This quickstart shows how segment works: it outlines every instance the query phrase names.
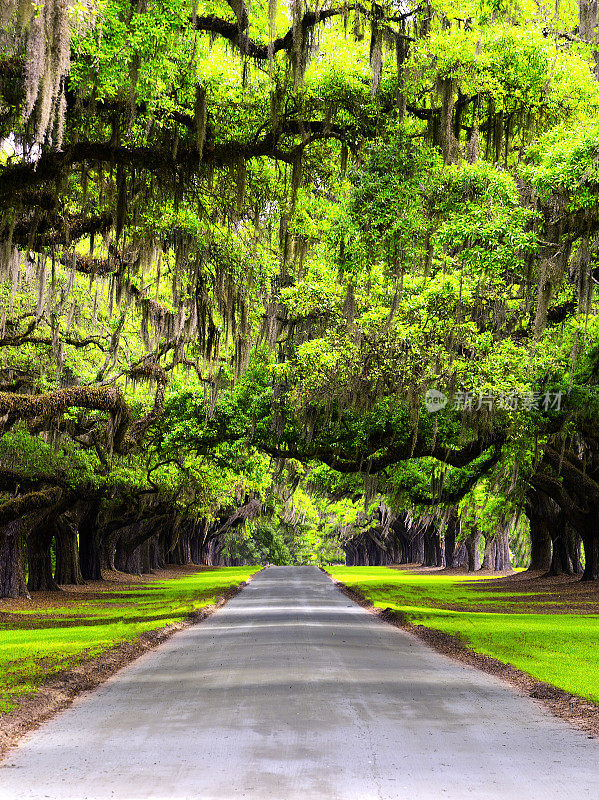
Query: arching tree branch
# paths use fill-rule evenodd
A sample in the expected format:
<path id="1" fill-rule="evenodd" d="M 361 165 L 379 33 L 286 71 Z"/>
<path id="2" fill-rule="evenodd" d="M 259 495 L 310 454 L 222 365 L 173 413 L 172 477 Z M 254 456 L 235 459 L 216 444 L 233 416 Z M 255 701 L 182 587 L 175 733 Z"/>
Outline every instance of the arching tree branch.
<path id="1" fill-rule="evenodd" d="M 358 3 L 345 6 L 317 11 L 307 11 L 303 16 L 297 28 L 292 27 L 282 36 L 266 44 L 259 44 L 244 33 L 248 25 L 242 27 L 237 23 L 229 22 L 214 15 L 209 15 L 192 19 L 192 25 L 195 30 L 218 34 L 232 43 L 242 54 L 258 60 L 264 60 L 279 52 L 284 51 L 290 52 L 294 45 L 295 31 L 299 30 L 302 37 L 310 30 L 330 19 L 337 16 L 343 15 L 350 11 L 359 10 L 365 14 L 369 13 L 365 7 Z"/>
<path id="2" fill-rule="evenodd" d="M 118 452 L 124 441 L 129 425 L 129 413 L 127 405 L 121 392 L 117 388 L 109 386 L 84 386 L 67 388 L 39 395 L 22 395 L 0 392 L 0 416 L 16 417 L 25 420 L 46 420 L 59 415 L 72 408 L 82 408 L 109 412 L 113 419 L 114 427 L 113 437 L 114 449 Z"/>
<path id="3" fill-rule="evenodd" d="M 60 502 L 63 495 L 63 490 L 57 487 L 42 490 L 29 493 L 6 501 L 0 505 L 0 526 L 5 525 L 16 519 L 20 518 L 37 511 L 43 510 Z"/>

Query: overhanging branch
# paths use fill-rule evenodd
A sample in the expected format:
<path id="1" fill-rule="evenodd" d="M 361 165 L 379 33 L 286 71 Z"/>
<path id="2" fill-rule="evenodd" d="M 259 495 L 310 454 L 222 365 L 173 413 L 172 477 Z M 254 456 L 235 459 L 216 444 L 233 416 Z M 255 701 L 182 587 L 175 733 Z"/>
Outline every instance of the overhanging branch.
<path id="1" fill-rule="evenodd" d="M 356 3 L 350 5 L 317 11 L 307 11 L 296 28 L 292 27 L 282 36 L 266 44 L 258 43 L 244 33 L 247 26 L 242 27 L 237 23 L 229 22 L 214 15 L 208 15 L 191 20 L 193 29 L 219 35 L 231 42 L 243 55 L 259 60 L 265 60 L 282 51 L 290 52 L 293 48 L 295 43 L 295 37 L 299 33 L 303 40 L 308 31 L 334 17 L 343 15 L 351 11 L 359 10 L 367 16 L 370 12 L 360 4 Z"/>

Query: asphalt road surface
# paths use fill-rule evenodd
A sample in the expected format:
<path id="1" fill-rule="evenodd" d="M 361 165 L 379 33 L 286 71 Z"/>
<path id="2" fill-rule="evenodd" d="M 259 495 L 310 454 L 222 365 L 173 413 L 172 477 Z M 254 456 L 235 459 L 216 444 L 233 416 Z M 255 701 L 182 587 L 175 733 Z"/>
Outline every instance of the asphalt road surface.
<path id="1" fill-rule="evenodd" d="M 599 797 L 599 743 L 567 725 L 498 680 L 441 656 L 407 634 L 378 620 L 338 592 L 327 576 L 314 567 L 285 567 L 265 569 L 237 596 L 205 622 L 181 632 L 153 652 L 148 653 L 29 736 L 0 765 L 0 800 L 145 800 L 152 797 L 162 800 L 363 800 L 582 800 Z"/>

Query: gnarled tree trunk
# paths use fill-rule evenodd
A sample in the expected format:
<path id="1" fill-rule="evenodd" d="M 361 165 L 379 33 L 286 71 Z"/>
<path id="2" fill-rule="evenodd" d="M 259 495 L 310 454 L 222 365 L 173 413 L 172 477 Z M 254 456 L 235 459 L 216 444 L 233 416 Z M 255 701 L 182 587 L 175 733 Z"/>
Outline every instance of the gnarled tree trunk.
<path id="1" fill-rule="evenodd" d="M 53 576 L 51 552 L 51 545 L 55 535 L 56 525 L 55 519 L 45 515 L 42 519 L 36 522 L 29 532 L 27 537 L 28 591 L 58 591 L 59 587 Z"/>
<path id="2" fill-rule="evenodd" d="M 59 519 L 56 524 L 55 531 L 56 564 L 54 578 L 57 584 L 62 585 L 72 584 L 79 585 L 84 583 L 80 568 L 77 535 L 77 530 L 69 520 Z"/>
<path id="3" fill-rule="evenodd" d="M 531 559 L 528 571 L 541 571 L 546 572 L 551 568 L 552 552 L 552 543 L 549 525 L 552 510 L 549 497 L 542 492 L 532 489 L 528 489 L 526 497 L 525 512 L 530 524 L 531 550 Z"/>
<path id="4" fill-rule="evenodd" d="M 583 571 L 581 556 L 581 551 L 582 541 L 579 534 L 568 524 L 566 530 L 568 552 L 572 567 L 573 574 L 582 575 Z"/>
<path id="5" fill-rule="evenodd" d="M 30 597 L 27 587 L 24 565 L 21 520 L 15 520 L 0 529 L 0 597 L 15 598 Z"/>
<path id="6" fill-rule="evenodd" d="M 459 519 L 457 515 L 457 509 L 452 508 L 449 515 L 446 526 L 444 538 L 444 545 L 445 563 L 447 567 L 454 568 L 454 561 L 457 550 L 457 540 L 460 529 Z"/>
<path id="7" fill-rule="evenodd" d="M 596 514 L 581 533 L 584 548 L 585 564 L 581 580 L 585 581 L 592 580 L 599 580 L 599 514 Z"/>
<path id="8" fill-rule="evenodd" d="M 555 576 L 563 574 L 574 575 L 574 562 L 576 558 L 573 552 L 573 559 L 570 555 L 570 549 L 573 544 L 573 538 L 568 533 L 565 514 L 559 509 L 550 525 L 550 531 L 552 542 L 552 559 L 550 568 L 547 574 L 550 576 Z"/>
<path id="9" fill-rule="evenodd" d="M 424 534 L 424 553 L 423 566 L 436 567 L 440 567 L 444 566 L 444 558 L 443 549 L 438 529 L 432 524 L 426 527 Z"/>
<path id="10" fill-rule="evenodd" d="M 464 544 L 467 552 L 468 560 L 468 572 L 478 571 L 481 567 L 479 549 L 480 532 L 477 531 L 468 535 L 464 540 Z"/>
<path id="11" fill-rule="evenodd" d="M 498 531 L 495 562 L 494 569 L 499 572 L 504 572 L 512 570 L 509 547 L 508 527 L 507 526 Z"/>
<path id="12" fill-rule="evenodd" d="M 196 524 L 193 529 L 192 533 L 190 536 L 190 543 L 191 559 L 194 564 L 202 564 L 202 549 L 204 540 L 203 525 Z"/>
<path id="13" fill-rule="evenodd" d="M 81 573 L 84 580 L 101 580 L 101 542 L 99 528 L 99 518 L 101 507 L 101 500 L 94 500 L 85 506 L 79 522 L 79 553 Z"/>
<path id="14" fill-rule="evenodd" d="M 499 572 L 510 571 L 511 565 L 509 551 L 508 532 L 508 528 L 500 528 L 491 537 L 487 537 L 485 541 L 485 549 L 483 558 L 482 569 L 487 569 L 490 571 Z"/>
<path id="15" fill-rule="evenodd" d="M 164 568 L 164 560 L 160 544 L 159 535 L 155 535 L 148 541 L 149 549 L 149 572 Z M 199 563 L 198 561 L 193 563 Z"/>

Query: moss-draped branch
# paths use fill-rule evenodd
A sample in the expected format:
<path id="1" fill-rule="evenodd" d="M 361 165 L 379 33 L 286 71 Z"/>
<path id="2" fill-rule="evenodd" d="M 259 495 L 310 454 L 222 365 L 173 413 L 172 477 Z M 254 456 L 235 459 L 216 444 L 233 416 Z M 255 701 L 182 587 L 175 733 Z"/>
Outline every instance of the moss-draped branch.
<path id="1" fill-rule="evenodd" d="M 6 417 L 10 420 L 35 420 L 37 425 L 60 415 L 68 410 L 76 408 L 107 412 L 111 415 L 113 423 L 112 437 L 112 446 L 114 451 L 121 454 L 127 453 L 139 444 L 145 433 L 158 419 L 162 413 L 166 383 L 166 375 L 161 367 L 149 368 L 139 367 L 132 377 L 145 379 L 150 378 L 156 381 L 157 387 L 153 408 L 139 420 L 132 422 L 129 409 L 122 393 L 117 387 L 107 385 L 71 387 L 37 395 L 26 395 L 0 392 L 0 416 Z"/>
<path id="2" fill-rule="evenodd" d="M 297 26 L 293 26 L 282 36 L 266 44 L 260 44 L 245 34 L 248 25 L 241 26 L 238 22 L 230 22 L 214 15 L 207 15 L 191 19 L 192 27 L 196 30 L 219 35 L 230 42 L 244 55 L 259 60 L 265 60 L 282 51 L 291 52 L 295 45 L 297 36 L 305 37 L 308 31 L 334 17 L 343 15 L 349 12 L 358 10 L 366 15 L 369 13 L 365 7 L 356 3 L 329 9 L 305 12 Z"/>

